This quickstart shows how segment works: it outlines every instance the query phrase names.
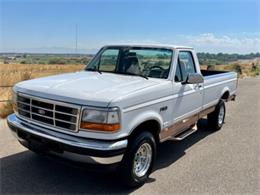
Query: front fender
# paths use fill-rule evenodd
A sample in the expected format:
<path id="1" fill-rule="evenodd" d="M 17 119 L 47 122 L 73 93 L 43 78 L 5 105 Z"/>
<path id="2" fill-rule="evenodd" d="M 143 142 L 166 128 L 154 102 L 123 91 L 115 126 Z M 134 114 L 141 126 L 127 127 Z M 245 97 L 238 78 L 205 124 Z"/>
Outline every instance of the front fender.
<path id="1" fill-rule="evenodd" d="M 128 131 L 129 136 L 134 130 L 135 129 L 141 124 L 145 122 L 150 120 L 154 120 L 157 121 L 160 127 L 160 132 L 163 127 L 163 120 L 161 116 L 161 115 L 154 111 L 150 110 L 141 112 L 140 111 L 136 112 L 133 112 L 126 114 L 131 116 L 126 117 L 128 121 L 126 121 L 128 125 L 127 124 L 129 132 Z"/>

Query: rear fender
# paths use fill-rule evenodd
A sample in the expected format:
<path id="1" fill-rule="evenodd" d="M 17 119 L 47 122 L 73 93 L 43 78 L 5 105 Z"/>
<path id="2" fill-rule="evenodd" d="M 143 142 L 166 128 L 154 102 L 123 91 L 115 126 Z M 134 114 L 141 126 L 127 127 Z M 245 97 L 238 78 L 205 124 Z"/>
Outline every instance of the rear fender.
<path id="1" fill-rule="evenodd" d="M 220 100 L 224 94 L 228 92 L 230 96 L 230 90 L 228 86 L 224 87 L 224 88 L 221 92 L 219 99 Z M 228 98 L 227 97 L 227 99 L 228 99 Z"/>

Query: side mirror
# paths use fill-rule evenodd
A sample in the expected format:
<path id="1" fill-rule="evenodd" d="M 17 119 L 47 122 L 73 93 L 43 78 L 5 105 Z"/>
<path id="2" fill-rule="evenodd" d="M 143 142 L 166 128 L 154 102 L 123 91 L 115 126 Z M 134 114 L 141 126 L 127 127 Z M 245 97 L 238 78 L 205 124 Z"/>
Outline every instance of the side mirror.
<path id="1" fill-rule="evenodd" d="M 186 81 L 182 82 L 182 84 L 194 84 L 203 83 L 204 81 L 204 79 L 202 75 L 198 73 L 189 73 L 187 77 Z"/>

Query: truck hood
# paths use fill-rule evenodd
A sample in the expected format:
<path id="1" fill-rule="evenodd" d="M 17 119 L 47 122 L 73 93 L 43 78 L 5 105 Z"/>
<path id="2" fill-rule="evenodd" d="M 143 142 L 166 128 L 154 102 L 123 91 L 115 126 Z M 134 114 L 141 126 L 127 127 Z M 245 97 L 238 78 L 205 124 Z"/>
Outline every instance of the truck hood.
<path id="1" fill-rule="evenodd" d="M 113 99 L 122 97 L 142 89 L 159 84 L 159 82 L 155 79 L 151 79 L 147 80 L 144 78 L 136 76 L 122 75 L 110 73 L 103 73 L 101 74 L 97 72 L 82 71 L 82 72 L 71 73 L 63 74 L 30 80 L 21 82 L 14 86 L 14 90 L 19 92 L 37 96 L 45 98 L 85 105 L 101 106 L 106 107 Z"/>

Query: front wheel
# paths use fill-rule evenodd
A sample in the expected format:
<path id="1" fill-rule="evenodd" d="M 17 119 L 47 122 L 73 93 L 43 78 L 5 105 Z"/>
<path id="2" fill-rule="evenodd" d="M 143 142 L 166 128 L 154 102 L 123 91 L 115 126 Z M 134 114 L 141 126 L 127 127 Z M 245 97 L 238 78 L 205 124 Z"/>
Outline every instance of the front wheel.
<path id="1" fill-rule="evenodd" d="M 153 136 L 150 132 L 143 132 L 133 138 L 129 143 L 129 145 L 120 166 L 120 173 L 123 178 L 124 183 L 129 186 L 132 187 L 139 186 L 143 184 L 144 184 L 152 170 L 153 163 L 155 159 L 156 151 L 156 144 L 155 140 Z"/>
<path id="2" fill-rule="evenodd" d="M 211 127 L 215 129 L 213 130 L 217 130 L 221 129 L 224 123 L 226 109 L 225 108 L 225 104 L 223 100 L 220 100 L 214 111 L 212 113 L 208 114 L 208 122 Z"/>

